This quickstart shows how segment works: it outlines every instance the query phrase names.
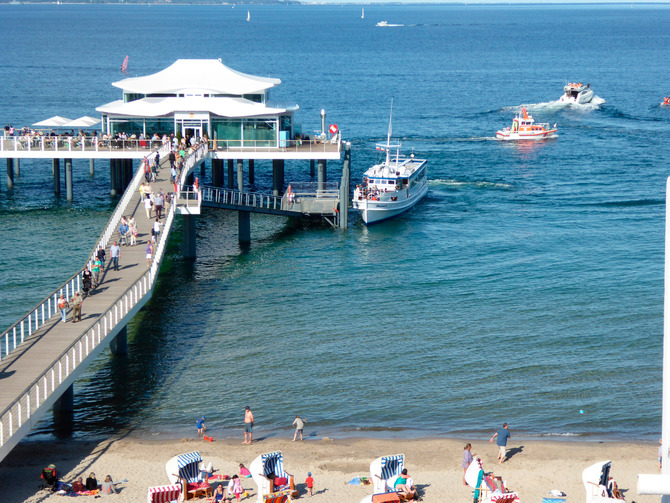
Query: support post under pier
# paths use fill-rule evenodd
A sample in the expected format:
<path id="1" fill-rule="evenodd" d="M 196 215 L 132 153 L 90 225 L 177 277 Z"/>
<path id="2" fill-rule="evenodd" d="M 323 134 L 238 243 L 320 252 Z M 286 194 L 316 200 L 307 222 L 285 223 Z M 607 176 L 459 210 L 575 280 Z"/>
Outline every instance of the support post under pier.
<path id="1" fill-rule="evenodd" d="M 52 164 L 54 183 L 54 192 L 56 196 L 60 196 L 60 174 L 59 159 L 56 158 L 52 159 Z"/>
<path id="2" fill-rule="evenodd" d="M 237 183 L 239 192 L 243 192 L 244 188 L 243 177 L 243 160 L 239 159 L 237 161 Z"/>
<path id="3" fill-rule="evenodd" d="M 227 188 L 232 190 L 233 188 L 234 190 L 234 170 L 233 159 L 228 159 L 228 163 L 227 184 Z"/>
<path id="4" fill-rule="evenodd" d="M 73 385 L 70 385 L 60 397 L 54 402 L 53 409 L 54 415 L 60 413 L 71 413 L 74 411 L 73 396 Z"/>
<path id="5" fill-rule="evenodd" d="M 212 159 L 211 164 L 212 162 L 212 185 L 219 187 L 223 187 L 224 183 L 224 173 L 223 160 L 217 159 Z"/>
<path id="6" fill-rule="evenodd" d="M 250 159 L 248 160 L 249 178 L 249 185 L 254 185 L 255 181 L 254 166 L 254 159 Z"/>
<path id="7" fill-rule="evenodd" d="M 195 220 L 195 216 L 186 214 L 182 216 L 183 230 L 183 254 L 184 258 L 196 259 L 196 243 Z"/>
<path id="8" fill-rule="evenodd" d="M 66 189 L 67 201 L 73 201 L 73 180 L 72 163 L 72 159 L 65 159 L 64 164 L 65 162 L 65 175 Z"/>
<path id="9" fill-rule="evenodd" d="M 238 211 L 238 233 L 239 243 L 246 244 L 250 243 L 251 240 L 250 235 L 250 212 L 244 211 Z"/>
<path id="10" fill-rule="evenodd" d="M 128 354 L 127 343 L 127 327 L 123 327 L 121 330 L 111 342 L 109 346 L 110 350 L 113 355 L 118 355 L 122 356 Z"/>
<path id="11" fill-rule="evenodd" d="M 280 194 L 283 190 L 284 182 L 284 159 L 273 159 L 273 180 L 272 189 L 275 196 Z"/>
<path id="12" fill-rule="evenodd" d="M 13 165 L 14 159 L 8 157 L 6 161 L 7 165 L 7 188 L 9 189 L 13 189 L 14 187 L 14 169 Z"/>
<path id="13" fill-rule="evenodd" d="M 54 403 L 52 408 L 54 432 L 57 438 L 68 438 L 72 436 L 74 424 L 74 394 L 73 385 L 70 385 L 65 391 Z"/>
<path id="14" fill-rule="evenodd" d="M 315 176 L 315 161 L 316 160 L 312 159 L 310 161 L 310 169 L 309 173 L 312 178 Z"/>
<path id="15" fill-rule="evenodd" d="M 89 164 L 90 162 L 90 177 L 94 177 L 94 173 L 95 169 L 94 170 L 95 163 L 94 159 L 90 159 Z"/>
<path id="16" fill-rule="evenodd" d="M 110 159 L 110 195 L 113 197 L 117 195 L 117 159 Z"/>
<path id="17" fill-rule="evenodd" d="M 327 177 L 327 169 L 326 160 L 318 160 L 317 167 L 318 165 L 318 171 L 317 178 L 318 186 L 317 190 L 321 191 L 325 190 Z"/>
<path id="18" fill-rule="evenodd" d="M 340 229 L 346 229 L 348 225 L 349 193 L 350 195 L 350 168 L 351 146 L 350 142 L 345 143 L 345 149 L 342 174 L 342 178 L 340 186 L 339 225 Z"/>
<path id="19" fill-rule="evenodd" d="M 20 158 L 19 160 L 18 158 L 14 160 L 14 173 L 15 177 L 19 177 L 20 175 Z"/>

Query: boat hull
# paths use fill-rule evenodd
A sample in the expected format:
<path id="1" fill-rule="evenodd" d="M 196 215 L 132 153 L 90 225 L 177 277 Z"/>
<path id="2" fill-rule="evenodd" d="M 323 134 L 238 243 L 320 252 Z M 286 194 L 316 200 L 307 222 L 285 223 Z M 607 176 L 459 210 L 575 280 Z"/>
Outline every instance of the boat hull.
<path id="1" fill-rule="evenodd" d="M 505 131 L 500 131 L 496 132 L 496 138 L 502 140 L 540 140 L 549 138 L 553 138 L 557 137 L 557 129 L 550 130 L 524 134 L 525 133 L 517 133 Z"/>
<path id="2" fill-rule="evenodd" d="M 412 195 L 408 198 L 401 201 L 374 201 L 366 199 L 358 200 L 354 200 L 354 208 L 360 212 L 364 223 L 370 225 L 384 221 L 397 216 L 407 211 L 417 204 L 428 192 L 428 187 L 426 183 Z"/>
<path id="3" fill-rule="evenodd" d="M 580 93 L 575 97 L 570 96 L 562 95 L 559 101 L 567 103 L 584 104 L 590 103 L 594 96 L 593 90 L 588 90 Z"/>

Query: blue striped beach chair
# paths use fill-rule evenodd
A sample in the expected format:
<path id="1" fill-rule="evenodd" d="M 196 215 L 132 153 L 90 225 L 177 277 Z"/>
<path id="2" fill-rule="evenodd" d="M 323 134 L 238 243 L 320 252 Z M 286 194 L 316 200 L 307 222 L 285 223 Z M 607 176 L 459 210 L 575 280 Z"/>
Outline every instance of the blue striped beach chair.
<path id="1" fill-rule="evenodd" d="M 372 461 L 370 465 L 370 474 L 373 482 L 374 494 L 384 493 L 389 491 L 393 491 L 392 483 L 398 475 L 400 475 L 404 467 L 404 453 L 398 455 L 382 456 Z M 389 481 L 391 484 L 389 488 Z"/>
<path id="2" fill-rule="evenodd" d="M 272 500 L 279 493 L 283 493 L 288 496 L 288 502 L 290 498 L 299 495 L 295 488 L 294 477 L 285 471 L 283 464 L 283 456 L 280 450 L 272 453 L 262 454 L 252 461 L 249 466 L 249 470 L 258 487 L 258 503 L 265 503 L 268 499 Z M 287 478 L 287 483 L 278 487 L 274 487 L 272 479 Z"/>

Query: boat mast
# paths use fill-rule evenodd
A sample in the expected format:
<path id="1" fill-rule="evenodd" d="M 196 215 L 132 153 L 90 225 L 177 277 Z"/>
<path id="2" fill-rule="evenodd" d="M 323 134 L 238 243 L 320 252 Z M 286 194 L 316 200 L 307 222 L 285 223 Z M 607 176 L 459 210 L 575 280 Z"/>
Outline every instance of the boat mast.
<path id="1" fill-rule="evenodd" d="M 387 140 L 386 153 L 386 166 L 389 166 L 390 162 L 390 143 L 392 131 L 392 115 L 393 103 L 393 99 L 392 97 L 391 106 L 389 124 Z"/>

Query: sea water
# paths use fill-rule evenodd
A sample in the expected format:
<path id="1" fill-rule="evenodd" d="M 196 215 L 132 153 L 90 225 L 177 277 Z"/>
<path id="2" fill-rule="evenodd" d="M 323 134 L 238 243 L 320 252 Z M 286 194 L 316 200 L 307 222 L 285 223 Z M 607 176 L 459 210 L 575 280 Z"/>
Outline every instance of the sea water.
<path id="1" fill-rule="evenodd" d="M 367 6 L 364 20 L 357 6 L 252 6 L 250 23 L 244 10 L 228 6 L 2 5 L 0 20 L 3 35 L 0 121 L 18 128 L 52 116 L 97 115 L 95 107 L 122 97 L 111 82 L 157 72 L 180 58 L 219 58 L 234 70 L 283 80 L 270 96 L 276 101 L 301 105 L 296 117 L 306 134 L 320 128 L 320 109 L 352 145 L 352 185 L 376 159 L 375 142 L 385 139 L 393 97 L 393 133 L 410 153 L 428 159 L 430 192 L 415 209 L 394 220 L 368 228 L 354 215 L 347 230 L 288 227 L 282 218 L 253 214 L 250 249 L 237 246 L 235 213 L 205 209 L 197 224 L 197 261 L 183 260 L 179 218 L 151 302 L 128 324 L 129 356 L 121 358 L 102 354 L 75 385 L 75 436 L 96 438 L 127 429 L 140 435 L 185 436 L 194 434 L 196 418 L 204 413 L 213 436 L 240 435 L 244 406 L 253 408 L 259 437 L 287 435 L 296 413 L 307 419 L 307 435 L 412 437 L 437 435 L 482 438 L 507 420 L 518 435 L 564 438 L 656 440 L 660 429 L 665 178 L 669 175 L 670 109 L 658 105 L 669 92 L 670 9 L 666 6 Z M 98 160 L 92 179 L 87 161 L 75 161 L 74 203 L 53 196 L 50 161 L 23 161 L 14 191 L 0 188 L 0 324 L 8 327 L 83 264 L 117 202 L 109 196 L 109 166 Z M 494 141 L 495 131 L 508 125 L 523 104 L 539 122 L 559 123 L 557 140 L 523 144 Z M 557 103 L 564 85 L 572 80 L 590 84 L 599 98 L 585 107 Z M 287 163 L 286 182 L 310 180 L 308 163 Z M 270 187 L 271 164 L 256 162 L 257 186 Z M 51 434 L 52 425 L 48 416 L 33 432 L 42 439 Z M 342 163 L 328 162 L 329 180 L 339 180 Z M 127 76 L 119 71 L 126 54 L 130 56 Z M 378 20 L 405 26 L 378 29 Z"/>

